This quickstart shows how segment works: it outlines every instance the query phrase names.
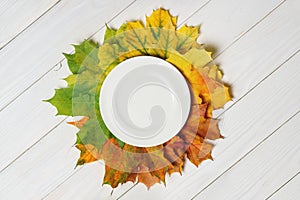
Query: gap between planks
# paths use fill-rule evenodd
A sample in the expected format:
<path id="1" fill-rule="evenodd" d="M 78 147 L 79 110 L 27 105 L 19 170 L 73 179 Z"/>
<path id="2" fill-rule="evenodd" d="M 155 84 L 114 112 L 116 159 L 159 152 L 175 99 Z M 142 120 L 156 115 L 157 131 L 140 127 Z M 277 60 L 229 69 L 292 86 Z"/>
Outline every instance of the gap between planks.
<path id="1" fill-rule="evenodd" d="M 4 49 L 7 46 L 14 40 L 18 37 L 29 28 L 40 19 L 44 16 L 51 10 L 59 4 L 62 0 L 59 0 L 55 3 L 45 11 L 38 17 L 34 20 L 27 26 L 22 30 L 14 36 L 0 47 L 0 51 Z"/>
<path id="2" fill-rule="evenodd" d="M 281 186 L 271 194 L 270 193 L 270 197 L 269 195 L 265 200 L 268 200 L 274 196 L 277 192 L 281 191 L 281 188 L 282 190 L 285 186 L 289 185 L 287 184 L 289 183 L 295 179 L 300 173 L 300 171 L 297 173 L 287 181 Z"/>
<path id="3" fill-rule="evenodd" d="M 230 109 L 236 104 L 239 102 L 250 93 L 262 83 L 277 71 L 285 64 L 295 56 L 299 53 L 300 49 L 299 49 L 290 56 L 276 68 L 269 74 L 266 76 L 255 85 L 251 88 L 243 95 L 238 99 L 232 103 L 229 107 L 222 112 L 216 117 L 217 119 L 224 115 L 226 111 Z"/>
<path id="4" fill-rule="evenodd" d="M 276 6 L 268 13 L 262 18 L 254 24 L 247 30 L 243 33 L 228 46 L 220 52 L 220 53 L 213 57 L 215 60 L 218 57 L 229 48 L 237 42 L 245 35 L 254 28 L 262 22 L 277 9 L 288 0 L 284 0 Z"/>

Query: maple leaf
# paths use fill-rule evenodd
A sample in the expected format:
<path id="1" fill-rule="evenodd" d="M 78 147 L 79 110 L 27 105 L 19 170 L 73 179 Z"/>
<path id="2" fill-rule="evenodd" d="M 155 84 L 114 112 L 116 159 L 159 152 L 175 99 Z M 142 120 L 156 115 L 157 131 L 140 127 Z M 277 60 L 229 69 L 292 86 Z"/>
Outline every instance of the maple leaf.
<path id="1" fill-rule="evenodd" d="M 153 11 L 150 16 L 146 16 L 146 24 L 139 20 L 126 22 L 117 29 L 113 29 L 106 25 L 103 44 L 99 46 L 95 41 L 85 40 L 80 45 L 74 45 L 75 52 L 71 54 L 64 54 L 67 59 L 69 68 L 72 74 L 64 79 L 68 84 L 67 88 L 56 89 L 53 97 L 47 101 L 57 108 L 57 115 L 78 116 L 84 116 L 81 120 L 67 123 L 74 125 L 79 129 L 75 146 L 81 151 L 77 164 L 80 165 L 102 159 L 105 163 L 105 172 L 103 184 L 109 184 L 113 189 L 126 182 L 143 183 L 148 189 L 156 183 L 165 183 L 165 174 L 179 173 L 181 174 L 187 159 L 197 166 L 205 160 L 212 159 L 212 153 L 213 145 L 208 141 L 223 138 L 218 127 L 219 121 L 212 118 L 212 111 L 223 107 L 231 98 L 229 87 L 222 82 L 223 74 L 217 65 L 213 65 L 212 53 L 206 50 L 203 45 L 197 42 L 200 32 L 200 26 L 187 26 L 177 27 L 177 17 L 172 16 L 168 10 L 161 8 Z M 153 147 L 142 148 L 126 144 L 115 137 L 106 126 L 101 116 L 99 105 L 100 90 L 107 75 L 120 63 L 127 59 L 144 55 L 159 57 L 174 65 L 182 74 L 190 85 L 192 104 L 190 114 L 184 126 L 176 136 L 163 144 Z"/>
<path id="2" fill-rule="evenodd" d="M 47 100 L 44 101 L 47 102 L 48 102 L 55 106 L 57 110 L 57 115 L 62 115 L 73 116 L 72 105 L 73 92 L 73 88 L 60 88 L 62 89 L 57 89 L 55 90 L 55 94 L 51 99 Z"/>
<path id="3" fill-rule="evenodd" d="M 166 143 L 166 146 L 164 150 L 164 155 L 172 164 L 173 165 L 169 167 L 168 172 L 170 174 L 177 172 L 182 173 L 185 158 L 185 154 L 187 147 L 187 146 L 184 140 L 178 136 L 176 136 Z"/>
<path id="4" fill-rule="evenodd" d="M 81 44 L 77 45 L 73 45 L 75 49 L 75 53 L 73 54 L 68 54 L 64 53 L 64 55 L 67 59 L 69 68 L 73 74 L 77 74 L 78 73 L 86 68 L 92 68 L 96 65 L 97 65 L 99 61 L 95 55 L 96 54 L 97 56 L 97 49 L 98 45 L 96 43 L 91 40 L 84 40 Z"/>
<path id="5" fill-rule="evenodd" d="M 204 48 L 193 48 L 184 54 L 184 58 L 191 64 L 195 67 L 198 68 L 204 67 L 205 66 L 210 62 L 212 61 L 211 53 L 206 51 Z"/>
<path id="6" fill-rule="evenodd" d="M 108 42 L 110 38 L 112 38 L 117 34 L 117 30 L 112 28 L 110 28 L 106 23 L 106 31 L 104 37 L 104 44 Z"/>
<path id="7" fill-rule="evenodd" d="M 155 10 L 154 10 L 151 15 L 150 17 L 146 16 L 146 23 L 147 27 L 152 28 L 159 28 L 170 29 L 175 30 L 176 28 L 177 21 L 177 17 L 172 17 L 169 11 L 162 8 L 156 10 Z M 159 33 L 160 29 L 157 29 L 157 32 L 151 32 L 156 36 L 154 37 L 159 37 Z"/>
<path id="8" fill-rule="evenodd" d="M 114 63 L 119 63 L 119 56 L 118 45 L 114 44 L 105 43 L 104 45 L 99 48 L 98 55 L 100 61 L 101 59 L 100 67 L 104 68 L 105 69 L 104 67 L 109 66 Z"/>
<path id="9" fill-rule="evenodd" d="M 112 188 L 116 188 L 120 183 L 124 183 L 130 173 L 126 171 L 123 165 L 128 163 L 124 162 L 123 158 L 124 158 L 122 149 L 120 147 L 118 143 L 115 139 L 111 138 L 111 139 L 107 140 L 103 147 L 101 151 L 101 158 L 106 161 L 105 162 L 105 173 L 103 181 L 103 184 L 107 184 L 111 185 Z M 110 167 L 114 165 L 114 168 Z"/>
<path id="10" fill-rule="evenodd" d="M 77 165 L 83 165 L 85 163 L 93 162 L 99 160 L 100 154 L 97 148 L 94 146 L 90 144 L 82 145 L 84 144 L 77 144 L 76 147 L 78 149 L 81 151 L 80 156 L 80 157 L 77 162 Z"/>
<path id="11" fill-rule="evenodd" d="M 112 138 L 107 141 L 102 148 L 101 157 L 105 161 L 106 165 L 106 170 L 103 183 L 111 185 L 114 188 L 120 184 L 124 183 L 125 180 L 134 182 L 136 181 L 145 184 L 148 189 L 155 183 L 165 182 L 165 174 L 171 164 L 164 156 L 163 146 L 161 146 L 146 148 L 136 147 L 126 144 L 122 148 L 115 139 Z"/>
<path id="12" fill-rule="evenodd" d="M 167 59 L 167 61 L 175 65 L 181 72 L 186 78 L 191 86 L 193 99 L 192 98 L 193 104 L 200 104 L 204 101 L 207 102 L 211 102 L 210 93 L 205 81 L 205 80 L 199 71 L 196 70 L 193 66 L 188 60 L 184 58 L 184 56 L 178 53 L 172 53 Z"/>
<path id="13" fill-rule="evenodd" d="M 196 133 L 200 136 L 205 139 L 206 138 L 212 140 L 223 138 L 218 127 L 218 123 L 219 121 L 214 119 L 208 118 L 205 117 L 206 113 L 207 105 L 207 103 L 199 106 L 192 106 L 191 110 L 190 115 L 185 125 L 181 131 L 182 132 L 189 132 Z"/>
<path id="14" fill-rule="evenodd" d="M 186 52 L 193 47 L 198 45 L 196 42 L 196 41 L 199 36 L 200 32 L 199 33 L 200 27 L 201 26 L 191 26 L 183 25 L 178 31 L 179 34 L 180 32 L 180 37 L 178 37 L 178 41 L 177 43 L 176 50 L 181 53 L 185 53 Z M 199 57 L 198 60 L 201 60 Z"/>
<path id="15" fill-rule="evenodd" d="M 189 146 L 187 150 L 187 156 L 190 161 L 196 166 L 198 167 L 199 164 L 203 161 L 208 159 L 212 159 L 211 153 L 213 146 L 213 145 L 209 143 L 204 141 L 204 139 L 197 135 L 196 135 L 194 140 L 193 141 Z"/>

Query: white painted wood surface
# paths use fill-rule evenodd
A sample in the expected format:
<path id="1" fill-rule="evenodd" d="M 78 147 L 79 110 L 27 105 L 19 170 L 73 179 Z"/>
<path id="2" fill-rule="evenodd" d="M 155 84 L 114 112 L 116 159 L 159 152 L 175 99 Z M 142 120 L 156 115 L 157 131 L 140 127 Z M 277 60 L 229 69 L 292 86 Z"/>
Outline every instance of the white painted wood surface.
<path id="1" fill-rule="evenodd" d="M 251 129 L 256 132 L 251 135 L 259 134 L 265 137 L 258 143 L 256 148 L 250 151 L 237 163 L 231 168 L 226 171 L 221 177 L 202 192 L 195 199 L 257 199 L 266 199 L 270 194 L 293 176 L 299 172 L 300 162 L 300 158 L 299 154 L 300 148 L 299 144 L 300 118 L 300 105 L 296 103 L 300 101 L 300 84 L 296 84 L 300 78 L 300 70 L 297 65 L 300 61 L 300 52 L 297 55 L 284 65 L 254 91 L 251 93 L 239 103 L 242 104 L 252 97 L 252 103 L 257 98 L 257 103 L 250 104 L 248 109 L 256 111 L 254 115 L 259 114 L 264 115 L 256 108 L 268 108 L 281 113 L 288 107 L 292 108 L 299 114 L 292 118 L 291 122 L 285 122 L 290 119 L 286 119 L 283 123 L 287 123 L 282 127 L 272 130 L 266 134 L 261 132 L 264 130 Z M 274 98 L 277 96 L 287 96 L 277 101 L 277 105 L 262 99 L 267 96 Z M 245 148 L 247 141 L 251 141 L 251 137 L 247 140 L 242 141 L 242 136 L 239 143 L 239 148 Z M 266 115 L 258 119 L 264 121 L 270 120 L 274 120 L 274 117 Z M 285 101 L 289 101 L 289 98 L 296 98 L 293 104 L 285 104 Z M 294 88 L 287 92 L 285 88 Z M 264 126 L 268 126 L 268 122 L 264 122 Z M 258 122 L 252 125 L 260 124 L 262 122 Z M 222 149 L 222 143 L 218 146 Z M 281 109 L 277 108 L 280 106 L 284 107 Z M 291 81 L 286 81 L 288 77 Z M 251 115 L 250 111 L 247 115 Z M 225 127 L 227 127 L 226 121 Z"/>
<path id="2" fill-rule="evenodd" d="M 15 38 L 22 33 L 32 24 L 44 15 L 49 10 L 62 0 L 45 0 L 41 1 L 31 0 L 24 1 L 12 0 L 4 0 L 0 2 L 0 48 L 1 49 L 5 47 L 10 42 Z"/>
<path id="3" fill-rule="evenodd" d="M 300 182 L 300 178 L 299 174 L 300 174 L 299 172 L 296 176 L 291 179 L 285 184 L 268 199 L 273 200 L 283 200 L 281 199 L 290 200 L 300 199 L 300 194 L 299 190 Z"/>
<path id="4" fill-rule="evenodd" d="M 25 0 L 9 1 L 1 0 L 0 5 L 0 46 L 5 46 L 0 51 L 0 116 L 3 122 L 0 131 L 0 137 L 3 142 L 0 153 L 0 197 L 4 199 L 115 199 L 193 199 L 299 199 L 299 189 L 300 155 L 299 114 L 295 115 L 300 109 L 300 72 L 299 67 L 300 55 L 300 0 L 226 0 L 176 1 L 172 0 L 162 1 L 127 0 L 101 1 L 89 0 L 49 1 Z M 156 185 L 148 191 L 143 185 L 134 186 L 129 183 L 116 189 L 111 196 L 111 190 L 108 186 L 100 187 L 103 174 L 103 164 L 100 162 L 73 169 L 79 153 L 73 146 L 77 129 L 65 124 L 66 117 L 54 117 L 55 109 L 40 101 L 53 95 L 53 88 L 64 86 L 64 82 L 59 80 L 69 74 L 65 61 L 60 62 L 62 58 L 61 52 L 70 52 L 72 48 L 69 44 L 79 42 L 85 38 L 92 36 L 96 41 L 101 41 L 104 33 L 103 24 L 107 22 L 114 27 L 121 25 L 125 20 L 142 19 L 154 9 L 161 6 L 170 9 L 172 14 L 179 15 L 179 24 L 186 23 L 193 25 L 202 24 L 200 41 L 216 49 L 215 58 L 225 73 L 225 80 L 233 86 L 234 100 L 225 107 L 226 111 L 221 117 L 222 121 L 221 130 L 227 139 L 218 141 L 213 153 L 215 160 L 204 162 L 198 169 L 187 162 L 183 176 L 175 175 L 167 179 L 167 186 Z"/>

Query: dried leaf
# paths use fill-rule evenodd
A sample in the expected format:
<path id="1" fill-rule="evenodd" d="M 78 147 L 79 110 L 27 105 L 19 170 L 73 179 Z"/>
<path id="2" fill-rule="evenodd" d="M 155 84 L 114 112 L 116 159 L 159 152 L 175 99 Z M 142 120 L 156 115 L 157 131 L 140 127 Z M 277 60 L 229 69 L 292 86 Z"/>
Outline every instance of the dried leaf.
<path id="1" fill-rule="evenodd" d="M 80 158 L 78 160 L 77 165 L 82 165 L 86 163 L 93 162 L 99 160 L 100 156 L 100 154 L 97 148 L 94 146 L 90 144 L 82 145 L 84 144 L 77 144 L 76 147 L 78 149 L 81 151 L 80 156 Z"/>
<path id="2" fill-rule="evenodd" d="M 185 25 L 181 27 L 178 31 L 179 33 L 184 34 L 189 38 L 194 39 L 192 40 L 197 40 L 198 36 L 199 38 L 200 32 L 200 26 L 189 26 Z"/>
<path id="3" fill-rule="evenodd" d="M 148 189 L 156 183 L 160 183 L 161 179 L 157 177 L 152 175 L 153 174 L 148 171 L 150 171 L 148 167 L 143 165 L 141 165 L 139 166 L 138 181 L 139 183 L 143 183 Z"/>
<path id="4" fill-rule="evenodd" d="M 172 17 L 169 11 L 162 8 L 159 9 L 155 10 L 154 10 L 150 16 L 146 16 L 146 23 L 147 27 L 152 28 L 162 28 L 175 30 L 177 22 L 177 17 Z M 156 36 L 159 37 L 159 32 L 156 32 L 158 33 L 155 33 Z M 155 29 L 157 30 L 159 31 L 159 29 Z"/>
<path id="5" fill-rule="evenodd" d="M 187 156 L 190 161 L 196 166 L 198 167 L 199 164 L 203 161 L 208 159 L 212 159 L 211 153 L 213 146 L 213 145 L 204 141 L 204 139 L 197 135 L 196 136 L 192 143 L 187 150 Z"/>
<path id="6" fill-rule="evenodd" d="M 199 48 L 193 48 L 190 50 L 185 54 L 184 53 L 184 58 L 191 64 L 195 67 L 198 68 L 204 67 L 207 64 L 212 61 L 211 53 L 207 51 L 203 48 L 197 49 Z"/>
<path id="7" fill-rule="evenodd" d="M 89 120 L 89 117 L 83 117 L 83 118 L 77 121 L 72 122 L 68 122 L 68 124 L 72 125 L 80 129 L 81 128 L 82 128 L 85 123 Z"/>
<path id="8" fill-rule="evenodd" d="M 198 45 L 196 41 L 199 36 L 200 32 L 199 33 L 200 26 L 190 26 L 184 25 L 177 31 L 179 34 L 178 40 L 177 43 L 176 50 L 181 53 L 184 53 L 194 47 L 197 47 Z M 199 60 L 201 59 L 200 57 Z"/>

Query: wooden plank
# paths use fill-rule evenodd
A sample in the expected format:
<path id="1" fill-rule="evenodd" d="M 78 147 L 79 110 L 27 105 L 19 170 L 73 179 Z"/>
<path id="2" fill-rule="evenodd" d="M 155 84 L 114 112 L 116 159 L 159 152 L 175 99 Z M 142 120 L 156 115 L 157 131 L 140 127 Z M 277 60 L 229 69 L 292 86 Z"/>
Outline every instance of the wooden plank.
<path id="1" fill-rule="evenodd" d="M 1 49 L 17 36 L 31 25 L 43 15 L 47 13 L 51 9 L 58 3 L 61 1 L 59 0 L 48 0 L 44 1 L 28 0 L 15 0 L 11 1 L 1 1 L 0 4 L 0 49 Z"/>
<path id="2" fill-rule="evenodd" d="M 279 190 L 269 198 L 267 199 L 270 200 L 280 200 L 284 199 L 285 200 L 295 200 L 300 199 L 300 194 L 299 190 L 300 184 L 300 170 L 297 175 Z M 299 167 L 299 163 L 298 161 L 298 165 Z M 299 149 L 298 152 L 296 153 L 299 153 Z"/>
<path id="3" fill-rule="evenodd" d="M 6 144 L 4 150 L 0 152 L 0 156 L 3 156 L 0 162 L 0 171 L 10 163 L 18 156 L 33 144 L 37 142 L 41 138 L 51 129 L 62 121 L 66 117 L 60 116 L 55 116 L 57 110 L 47 103 L 41 101 L 44 99 L 50 98 L 54 93 L 53 88 L 62 87 L 66 86 L 66 83 L 58 78 L 63 76 L 69 72 L 65 64 L 60 70 L 53 70 L 49 75 L 40 80 L 41 86 L 35 85 L 30 92 L 25 93 L 15 102 L 20 106 L 10 106 L 1 112 L 0 113 L 0 118 L 6 121 L 0 129 L 0 137 L 4 139 L 5 137 Z M 10 145 L 15 146 L 12 149 Z M 58 65 L 56 69 L 60 69 Z"/>
<path id="4" fill-rule="evenodd" d="M 73 192 L 71 189 L 70 192 Z M 29 96 L 30 96 L 30 95 L 29 94 Z M 32 96 L 31 97 L 32 99 Z M 23 100 L 24 100 L 24 99 L 23 98 Z"/>
<path id="5" fill-rule="evenodd" d="M 197 200 L 204 199 L 209 200 L 216 199 L 225 200 L 229 199 L 233 200 L 260 199 L 265 199 L 275 190 L 288 180 L 300 170 L 300 150 L 299 146 L 300 138 L 299 131 L 300 133 L 300 115 L 298 111 L 298 115 L 294 116 L 291 120 L 284 125 L 252 152 L 248 156 L 243 159 L 236 165 L 224 174 L 215 182 L 207 188 L 199 195 L 194 199 Z M 297 73 L 300 75 L 299 71 L 291 70 L 292 67 L 297 68 L 295 66 L 288 65 L 290 70 Z M 285 197 L 281 199 L 291 198 L 290 193 L 285 193 Z M 298 186 L 298 194 L 299 192 L 299 185 Z"/>
<path id="6" fill-rule="evenodd" d="M 157 198 L 158 199 L 164 197 L 165 198 L 165 194 L 164 194 L 166 191 L 165 190 L 162 190 L 162 192 L 160 193 L 161 196 L 155 196 L 155 194 L 151 192 L 151 195 L 148 195 L 148 192 L 145 191 L 143 186 L 141 186 L 142 187 L 142 191 L 139 190 L 131 193 L 133 195 L 129 197 L 134 198 L 135 195 L 136 195 L 136 193 L 140 193 L 141 191 L 143 198 L 147 198 L 147 196 L 149 196 L 149 198 L 154 198 L 154 199 Z M 269 72 L 270 72 L 275 69 L 276 66 L 276 64 L 280 64 L 278 61 L 276 61 L 276 59 L 273 59 L 273 62 L 272 65 L 268 65 Z M 60 189 L 61 191 L 68 191 L 68 189 L 72 184 L 75 184 L 75 182 L 72 182 L 72 180 L 69 181 L 69 183 L 67 184 L 67 186 L 64 185 L 62 185 L 62 189 Z M 168 190 L 167 195 L 168 194 L 178 190 L 179 187 L 172 187 L 172 189 Z M 178 180 L 182 180 L 181 178 L 179 178 L 179 176 L 176 176 L 176 179 L 174 178 L 174 179 L 172 179 L 173 177 L 172 176 L 170 181 L 167 181 L 169 183 L 175 179 L 176 180 L 178 178 Z M 190 169 L 187 169 L 187 172 L 188 170 L 192 170 L 195 171 L 194 167 L 191 166 L 191 165 L 188 166 Z M 292 29 L 288 29 L 288 30 L 291 30 L 291 34 L 295 34 L 295 31 L 297 31 L 297 29 L 295 29 L 294 31 Z M 240 84 L 240 87 L 243 87 L 244 86 L 242 81 L 238 83 L 236 83 L 238 85 Z M 75 175 L 75 177 L 82 177 L 83 178 L 83 175 L 80 174 L 80 172 L 78 174 Z M 187 195 L 187 197 L 183 195 L 183 196 L 181 196 L 183 199 L 188 198 L 189 195 Z M 256 78 L 255 80 L 259 80 L 258 78 L 260 78 L 258 74 L 255 74 L 258 75 L 258 78 L 255 77 L 254 78 Z M 284 28 L 291 28 L 290 25 L 288 27 L 284 27 Z M 275 49 L 281 52 L 281 50 L 280 49 Z M 282 49 L 283 51 L 282 52 L 286 51 L 286 49 Z M 283 54 L 285 55 L 288 56 L 288 53 L 291 53 L 289 52 L 287 53 L 287 54 Z M 277 20 L 278 15 L 275 19 L 272 20 Z M 160 188 L 162 188 L 162 186 L 156 186 Z M 261 48 L 261 46 L 258 46 L 258 49 Z M 186 186 L 182 188 L 185 188 L 190 186 Z M 253 78 L 253 77 L 250 77 L 249 75 L 248 80 L 249 78 Z M 219 19 L 220 21 L 222 21 L 222 19 Z M 248 52 L 248 53 L 253 53 L 253 52 Z M 263 51 L 260 51 L 261 54 Z M 154 192 L 157 188 L 154 189 Z M 288 17 L 284 19 L 288 19 Z M 168 189 L 169 185 L 167 186 Z M 190 184 L 193 185 L 193 183 Z M 179 195 L 176 193 L 176 195 Z M 237 15 L 236 17 L 238 17 Z M 269 48 L 269 46 L 267 48 Z M 281 48 L 280 46 L 279 48 Z M 236 73 L 238 73 L 237 71 Z M 64 188 L 66 188 L 65 190 Z M 196 192 L 195 190 L 194 192 Z M 297 39 L 297 38 L 294 38 Z M 294 40 L 297 41 L 297 40 Z M 260 44 L 263 45 L 263 44 Z M 203 163 L 206 164 L 206 163 Z M 73 178 L 76 179 L 76 178 Z M 224 8 L 222 7 L 224 9 Z"/>
<path id="7" fill-rule="evenodd" d="M 137 197 L 148 196 L 158 199 L 162 198 L 167 199 L 179 198 L 184 199 L 192 198 L 199 191 L 204 188 L 212 181 L 221 174 L 250 150 L 279 125 L 289 118 L 299 106 L 299 97 L 294 99 L 299 89 L 298 77 L 287 87 L 287 91 L 282 89 L 287 83 L 280 85 L 276 79 L 272 79 L 269 88 L 261 89 L 257 88 L 251 93 L 225 113 L 221 129 L 226 138 L 224 141 L 218 141 L 214 154 L 215 161 L 213 163 L 205 164 L 198 169 L 188 164 L 183 177 L 170 178 L 166 188 L 159 186 L 155 186 L 150 195 L 141 184 L 125 195 L 122 199 L 129 199 L 136 195 L 140 195 Z M 262 23 L 251 31 L 236 44 L 226 51 L 222 60 L 225 64 L 225 74 L 233 76 L 243 75 L 243 78 L 232 81 L 234 88 L 236 98 L 241 97 L 261 80 L 275 69 L 296 50 L 300 48 L 299 27 L 299 20 L 295 17 L 299 11 L 300 1 L 289 1 L 272 14 Z M 233 56 L 232 52 L 243 52 L 238 56 Z M 282 83 L 286 82 L 287 76 L 285 76 L 281 82 Z M 277 43 L 278 38 L 284 40 Z M 272 86 L 276 89 L 270 90 Z M 227 62 L 226 58 L 232 61 Z M 226 71 L 231 69 L 231 73 Z M 279 101 L 274 101 L 275 97 Z"/>
<path id="8" fill-rule="evenodd" d="M 241 1 L 233 0 L 220 1 L 216 0 L 208 4 L 205 8 L 198 12 L 187 21 L 191 25 L 201 23 L 201 33 L 199 41 L 202 43 L 207 44 L 209 48 L 213 49 L 215 52 L 214 56 L 222 52 L 238 39 L 246 33 L 255 26 L 259 22 L 263 19 L 271 12 L 284 2 L 286 0 L 276 1 L 272 0 L 264 1 L 251 1 L 245 0 Z"/>

